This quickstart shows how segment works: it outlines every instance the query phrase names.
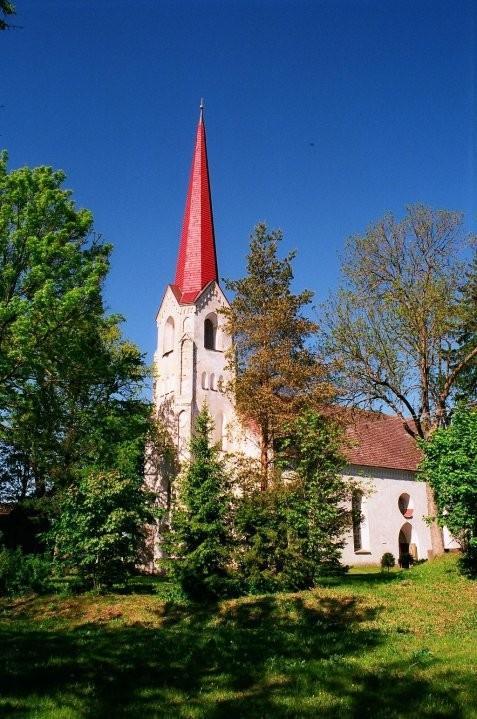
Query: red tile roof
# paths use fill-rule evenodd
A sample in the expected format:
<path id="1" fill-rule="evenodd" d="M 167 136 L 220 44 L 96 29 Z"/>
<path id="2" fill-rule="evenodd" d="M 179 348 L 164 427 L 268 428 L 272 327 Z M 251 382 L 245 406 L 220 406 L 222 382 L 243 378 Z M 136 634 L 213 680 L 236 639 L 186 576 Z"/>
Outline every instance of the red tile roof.
<path id="1" fill-rule="evenodd" d="M 186 203 L 174 284 L 180 296 L 180 304 L 192 304 L 207 284 L 213 280 L 218 281 L 218 272 L 213 221 L 207 154 L 205 129 L 202 106 L 196 135 L 196 139 Z"/>
<path id="2" fill-rule="evenodd" d="M 415 441 L 404 429 L 402 420 L 398 417 L 384 415 L 379 413 L 365 412 L 367 413 L 355 413 L 347 430 L 347 434 L 353 445 L 344 452 L 350 464 L 374 467 L 379 467 L 415 471 L 421 459 L 421 453 Z"/>

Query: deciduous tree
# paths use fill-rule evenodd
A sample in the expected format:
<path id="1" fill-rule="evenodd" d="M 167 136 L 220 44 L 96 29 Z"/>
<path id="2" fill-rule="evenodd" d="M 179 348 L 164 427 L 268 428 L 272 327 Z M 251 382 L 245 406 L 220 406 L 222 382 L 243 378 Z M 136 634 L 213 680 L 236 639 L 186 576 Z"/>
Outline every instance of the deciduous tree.
<path id="1" fill-rule="evenodd" d="M 426 438 L 433 429 L 444 425 L 448 422 L 456 391 L 457 381 L 477 356 L 475 336 L 462 346 L 462 352 L 456 352 L 456 332 L 460 324 L 460 287 L 464 270 L 457 253 L 464 242 L 462 216 L 458 213 L 415 205 L 410 208 L 401 222 L 389 214 L 363 234 L 350 238 L 343 267 L 345 284 L 328 305 L 325 324 L 325 340 L 327 352 L 335 362 L 336 372 L 335 378 L 343 399 L 354 404 L 372 406 L 383 405 L 401 417 L 407 431 L 414 437 Z"/>
<path id="2" fill-rule="evenodd" d="M 4 155 L 0 163 L 0 432 L 2 493 L 18 499 L 32 492 L 39 498 L 71 483 L 79 466 L 96 462 L 98 450 L 111 459 L 124 426 L 124 418 L 129 417 L 128 431 L 136 437 L 132 418 L 138 414 L 141 433 L 146 431 L 143 419 L 145 406 L 140 397 L 145 370 L 141 355 L 136 347 L 120 337 L 120 316 L 107 316 L 103 307 L 102 287 L 109 265 L 111 247 L 99 241 L 92 233 L 92 213 L 75 207 L 70 191 L 63 189 L 64 174 L 46 167 L 22 169 L 8 172 Z"/>
<path id="3" fill-rule="evenodd" d="M 438 521 L 443 526 L 447 526 L 455 538 L 459 541 L 475 571 L 477 571 L 477 410 L 461 405 L 456 409 L 449 427 L 437 429 L 427 442 L 421 444 L 424 454 L 421 470 L 422 477 L 429 482 L 435 493 Z"/>

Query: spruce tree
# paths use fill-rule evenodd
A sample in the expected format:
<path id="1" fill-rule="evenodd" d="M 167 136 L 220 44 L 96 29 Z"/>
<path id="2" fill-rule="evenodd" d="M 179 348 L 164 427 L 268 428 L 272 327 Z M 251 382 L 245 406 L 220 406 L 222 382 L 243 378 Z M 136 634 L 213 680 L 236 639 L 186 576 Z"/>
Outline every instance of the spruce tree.
<path id="1" fill-rule="evenodd" d="M 247 273 L 244 278 L 226 282 L 227 289 L 235 293 L 229 309 L 225 310 L 227 332 L 233 337 L 234 345 L 230 353 L 230 365 L 234 372 L 233 391 L 238 412 L 246 421 L 250 421 L 259 430 L 261 446 L 262 490 L 267 488 L 269 467 L 273 460 L 273 443 L 281 434 L 286 423 L 306 406 L 317 406 L 329 400 L 333 393 L 327 380 L 326 369 L 311 346 L 319 327 L 306 316 L 305 309 L 311 302 L 314 293 L 307 290 L 294 294 L 291 288 L 293 277 L 292 263 L 295 255 L 291 252 L 283 258 L 278 257 L 278 248 L 283 234 L 276 230 L 270 232 L 264 224 L 258 224 L 252 235 L 247 260 Z"/>
<path id="2" fill-rule="evenodd" d="M 228 528 L 229 500 L 227 493 L 223 466 L 218 457 L 218 449 L 211 444 L 210 437 L 213 425 L 209 412 L 205 406 L 197 417 L 190 445 L 190 461 L 180 481 L 172 512 L 170 530 L 165 542 L 165 548 L 169 558 L 167 562 L 171 574 L 178 582 L 185 593 L 193 599 L 213 598 L 225 593 L 229 552 L 229 532 Z"/>

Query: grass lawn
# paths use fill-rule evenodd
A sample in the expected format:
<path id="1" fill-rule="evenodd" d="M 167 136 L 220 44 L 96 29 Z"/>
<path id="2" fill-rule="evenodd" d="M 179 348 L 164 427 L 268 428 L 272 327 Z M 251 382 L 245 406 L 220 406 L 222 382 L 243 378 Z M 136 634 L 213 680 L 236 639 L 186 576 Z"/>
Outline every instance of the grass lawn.
<path id="1" fill-rule="evenodd" d="M 238 717 L 258 719 L 262 717 L 414 717 L 477 717 L 477 584 L 457 575 L 455 557 L 447 556 L 402 573 L 354 572 L 313 591 L 238 599 L 202 608 L 162 600 L 160 593 L 96 596 L 5 599 L 0 601 L 0 716 L 44 719 L 182 717 Z"/>

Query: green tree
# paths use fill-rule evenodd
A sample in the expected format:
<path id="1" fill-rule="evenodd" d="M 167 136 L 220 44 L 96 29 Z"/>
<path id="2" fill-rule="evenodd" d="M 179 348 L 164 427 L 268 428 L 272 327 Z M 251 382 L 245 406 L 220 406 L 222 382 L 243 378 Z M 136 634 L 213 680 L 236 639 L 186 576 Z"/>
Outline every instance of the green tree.
<path id="1" fill-rule="evenodd" d="M 196 419 L 194 430 L 190 445 L 190 460 L 180 480 L 171 515 L 170 530 L 165 540 L 165 550 L 170 558 L 167 563 L 171 574 L 175 577 L 187 595 L 197 599 L 218 596 L 227 591 L 228 581 L 227 566 L 229 561 L 230 545 L 229 521 L 230 499 L 223 466 L 218 457 L 218 449 L 211 444 L 212 421 L 205 405 Z"/>
<path id="2" fill-rule="evenodd" d="M 477 356 L 475 335 L 460 353 L 451 352 L 461 320 L 460 287 L 464 268 L 457 258 L 459 249 L 465 242 L 460 213 L 441 210 L 436 211 L 421 205 L 408 207 L 407 215 L 400 221 L 388 215 L 368 229 L 367 233 L 349 238 L 343 270 L 345 285 L 330 302 L 326 311 L 324 339 L 327 354 L 334 362 L 336 383 L 343 400 L 354 404 L 375 407 L 382 404 L 402 418 L 405 428 L 412 436 L 425 439 L 433 429 L 447 424 L 454 402 L 458 379 Z"/>
<path id="3" fill-rule="evenodd" d="M 345 462 L 342 453 L 344 439 L 341 426 L 311 410 L 305 410 L 288 425 L 288 435 L 281 440 L 276 450 L 277 462 L 267 492 L 245 491 L 237 500 L 235 525 L 237 537 L 236 562 L 245 588 L 252 592 L 272 591 L 277 589 L 294 590 L 312 587 L 321 575 L 340 570 L 340 556 L 345 534 L 351 523 L 350 501 L 353 485 L 344 480 L 341 472 Z"/>
<path id="4" fill-rule="evenodd" d="M 458 328 L 457 337 L 458 346 L 454 351 L 455 361 L 462 357 L 466 357 L 477 345 L 477 252 L 466 274 L 466 280 L 462 288 L 462 294 L 459 305 L 461 314 L 461 321 Z M 471 359 L 461 371 L 457 379 L 458 396 L 465 401 L 470 399 L 477 400 L 477 355 L 473 355 Z"/>
<path id="5" fill-rule="evenodd" d="M 477 572 L 477 409 L 460 405 L 454 413 L 449 427 L 436 430 L 427 442 L 420 444 L 425 455 L 420 467 L 421 477 L 430 483 L 435 495 L 438 521 L 441 526 L 447 526 L 454 537 L 458 540 L 472 565 Z"/>
<path id="6" fill-rule="evenodd" d="M 125 580 L 136 564 L 145 539 L 145 527 L 152 517 L 142 476 L 130 467 L 118 465 L 115 469 L 105 470 L 89 467 L 81 471 L 77 483 L 67 488 L 61 497 L 59 514 L 53 525 L 50 535 L 55 551 L 55 561 L 73 571 L 77 571 L 85 587 L 106 588 Z"/>
<path id="7" fill-rule="evenodd" d="M 230 365 L 235 377 L 232 388 L 239 414 L 259 430 L 261 446 L 262 488 L 266 488 L 269 465 L 273 462 L 273 446 L 275 439 L 281 435 L 285 423 L 305 406 L 318 406 L 331 397 L 332 389 L 326 379 L 326 370 L 311 346 L 318 326 L 304 315 L 304 308 L 311 303 L 312 292 L 306 290 L 294 295 L 291 289 L 293 277 L 292 264 L 294 252 L 281 259 L 277 255 L 282 235 L 279 231 L 269 232 L 265 224 L 259 224 L 252 233 L 247 263 L 247 275 L 241 279 L 228 281 L 225 286 L 235 294 L 230 307 L 224 311 L 226 319 L 226 331 L 232 336 L 234 344 L 229 356 Z"/>
<path id="8" fill-rule="evenodd" d="M 105 456 L 113 452 L 116 428 L 137 410 L 141 416 L 144 408 L 139 396 L 146 370 L 137 347 L 121 338 L 119 316 L 106 316 L 102 298 L 102 285 L 108 269 L 111 247 L 100 242 L 92 233 L 92 213 L 75 207 L 69 191 L 62 188 L 64 174 L 45 167 L 7 171 L 6 157 L 2 156 L 0 167 L 0 471 L 2 495 L 20 499 L 31 493 L 40 498 L 72 482 L 78 467 L 96 461 L 95 454 L 100 445 Z"/>

